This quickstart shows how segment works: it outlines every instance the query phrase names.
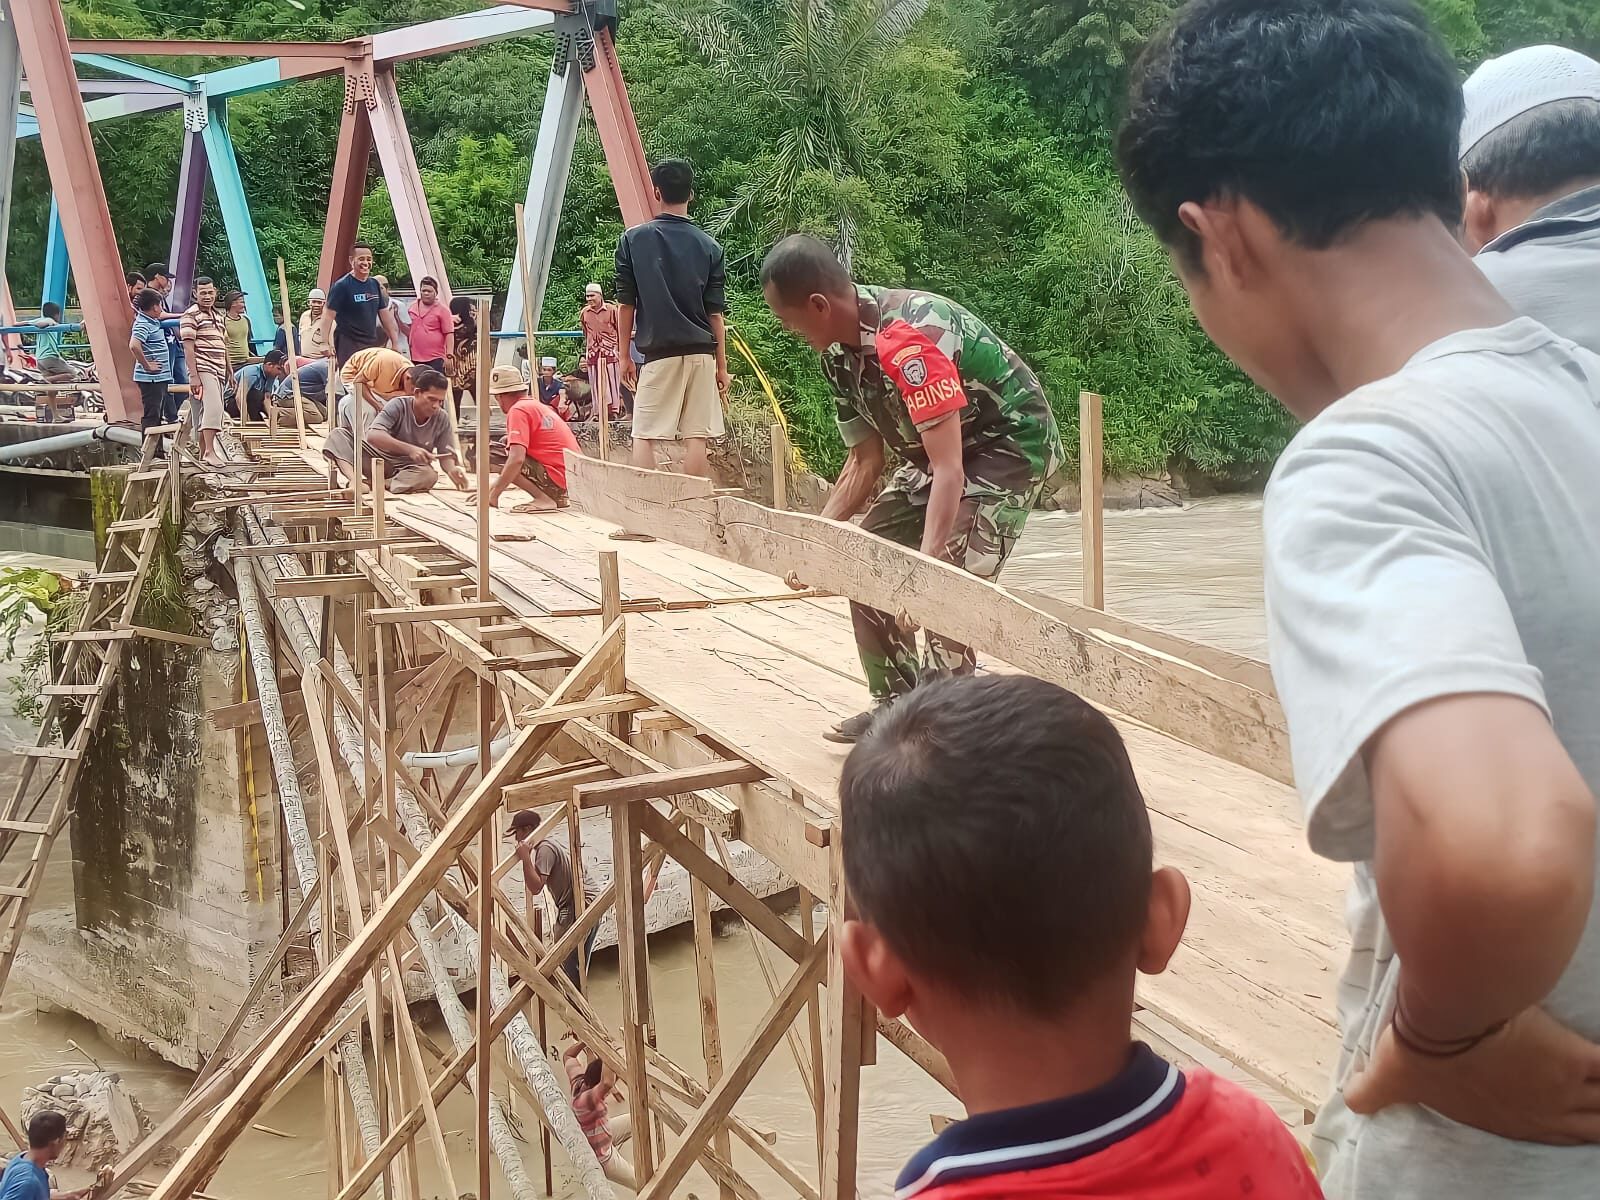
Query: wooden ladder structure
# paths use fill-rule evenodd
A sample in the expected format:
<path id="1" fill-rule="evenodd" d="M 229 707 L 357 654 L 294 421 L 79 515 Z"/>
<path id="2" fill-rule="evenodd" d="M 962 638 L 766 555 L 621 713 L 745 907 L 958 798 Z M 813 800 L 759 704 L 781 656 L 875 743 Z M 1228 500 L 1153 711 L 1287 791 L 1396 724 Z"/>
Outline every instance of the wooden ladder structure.
<path id="1" fill-rule="evenodd" d="M 176 513 L 178 447 L 174 445 L 169 463 L 156 465 L 155 457 L 163 436 L 175 431 L 175 425 L 146 430 L 140 462 L 127 479 L 117 519 L 108 526 L 105 555 L 90 580 L 86 605 L 75 631 L 54 636 L 67 647 L 53 683 L 42 689 L 46 700 L 35 745 L 16 751 L 24 759 L 16 786 L 0 812 L 0 859 L 7 858 L 19 839 L 32 839 L 32 848 L 18 875 L 0 878 L 0 994 L 8 979 L 55 840 L 69 817 L 71 796 L 89 743 L 117 679 L 125 642 L 136 634 L 133 622 L 146 577 L 160 540 L 164 512 L 170 501 Z M 36 790 L 33 785 L 42 762 L 58 765 Z M 37 813 L 54 785 L 56 792 L 43 819 Z M 78 682 L 93 671 L 92 682 Z"/>

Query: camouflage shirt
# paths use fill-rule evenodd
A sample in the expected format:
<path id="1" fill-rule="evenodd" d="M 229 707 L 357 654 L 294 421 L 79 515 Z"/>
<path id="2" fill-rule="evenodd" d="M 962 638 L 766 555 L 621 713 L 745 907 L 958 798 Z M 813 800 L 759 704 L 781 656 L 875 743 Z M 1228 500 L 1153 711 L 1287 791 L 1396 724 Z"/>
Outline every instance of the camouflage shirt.
<path id="1" fill-rule="evenodd" d="M 823 354 L 823 370 L 835 392 L 839 429 L 847 447 L 855 446 L 875 432 L 908 464 L 896 479 L 900 486 L 914 489 L 927 485 L 930 464 L 919 431 L 959 412 L 969 490 L 1026 493 L 1057 472 L 1064 459 L 1057 423 L 1038 377 L 988 326 L 958 303 L 924 291 L 857 286 L 862 342 L 858 348 L 836 344 Z"/>

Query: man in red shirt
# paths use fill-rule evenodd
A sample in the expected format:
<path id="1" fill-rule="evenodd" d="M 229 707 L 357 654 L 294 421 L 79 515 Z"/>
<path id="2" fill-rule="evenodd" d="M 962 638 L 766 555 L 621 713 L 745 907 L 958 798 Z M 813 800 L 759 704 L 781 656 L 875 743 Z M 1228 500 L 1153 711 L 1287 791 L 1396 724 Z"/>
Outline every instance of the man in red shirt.
<path id="1" fill-rule="evenodd" d="M 1162 972 L 1178 946 L 1189 913 L 1189 885 L 1175 868 L 1154 868 L 1150 819 L 1123 742 L 1109 719 L 1069 691 L 1034 677 L 948 676 L 930 681 L 898 700 L 871 724 L 844 764 L 839 791 L 845 876 L 859 913 L 845 920 L 840 937 L 844 966 L 866 999 L 891 1019 L 902 1015 L 945 1056 L 969 1118 L 951 1125 L 909 1162 L 896 1183 L 895 1200 L 1241 1200 L 1318 1200 L 1323 1195 L 1294 1136 L 1263 1101 L 1202 1069 L 1183 1071 L 1131 1037 L 1136 974 Z"/>
<path id="2" fill-rule="evenodd" d="M 447 346 L 453 330 L 453 318 L 448 308 L 439 298 L 437 281 L 432 276 L 425 276 L 419 281 L 417 297 L 410 306 L 409 346 L 411 359 L 416 366 L 428 366 L 444 374 Z"/>
<path id="3" fill-rule="evenodd" d="M 566 423 L 548 406 L 530 394 L 520 372 L 510 366 L 496 366 L 490 375 L 490 392 L 506 416 L 505 445 L 491 445 L 491 459 L 499 469 L 489 491 L 489 506 L 496 506 L 500 495 L 514 484 L 536 498 L 513 507 L 515 514 L 540 512 L 568 507 L 564 451 L 579 451 L 578 441 Z"/>

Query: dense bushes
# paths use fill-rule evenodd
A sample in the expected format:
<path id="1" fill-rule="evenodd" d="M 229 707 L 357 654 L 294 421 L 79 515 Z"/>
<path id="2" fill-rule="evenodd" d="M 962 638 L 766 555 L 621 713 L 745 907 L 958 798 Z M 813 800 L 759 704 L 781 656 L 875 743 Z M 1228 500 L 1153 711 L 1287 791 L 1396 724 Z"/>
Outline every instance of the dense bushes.
<path id="1" fill-rule="evenodd" d="M 1213 350 L 1195 324 L 1160 250 L 1132 217 L 1106 158 L 1107 135 L 1130 57 L 1173 0 L 931 0 L 840 0 L 809 7 L 841 21 L 879 19 L 888 33 L 851 61 L 845 88 L 823 59 L 844 53 L 840 38 L 800 46 L 788 0 L 637 0 L 625 5 L 621 57 L 648 154 L 689 156 L 700 171 L 697 216 L 708 223 L 742 199 L 749 201 L 722 235 L 728 252 L 733 318 L 776 386 L 803 453 L 825 472 L 841 459 L 827 394 L 812 354 L 778 328 L 757 293 L 754 276 L 773 228 L 806 228 L 833 239 L 848 232 L 859 278 L 934 288 L 972 307 L 1040 371 L 1069 426 L 1080 388 L 1104 394 L 1108 466 L 1122 470 L 1157 468 L 1175 460 L 1218 472 L 1249 470 L 1272 460 L 1290 430 L 1280 411 Z M 523 195 L 549 61 L 549 42 L 532 37 L 402 67 L 401 94 L 453 283 L 505 291 L 515 240 L 512 206 Z M 328 79 L 237 100 L 230 121 L 264 256 L 284 255 L 297 292 L 315 275 L 337 126 L 339 85 Z M 75 32 L 93 35 L 337 38 L 468 9 L 471 0 L 307 0 L 303 17 L 274 0 L 65 0 Z M 178 169 L 179 118 L 170 114 L 98 125 L 94 134 L 115 222 L 130 264 L 165 258 Z M 620 221 L 597 138 L 586 127 L 577 145 L 542 327 L 572 327 L 587 279 L 608 280 Z M 1515 45 L 1550 39 L 1595 50 L 1600 44 L 1600 10 L 1588 0 L 1428 0 L 1427 5 L 1464 64 Z M 40 276 L 48 191 L 36 142 L 19 148 L 9 270 L 14 295 L 33 297 Z M 385 188 L 374 174 L 363 225 L 391 279 L 404 281 L 403 261 Z M 220 220 L 212 210 L 205 221 L 201 265 L 215 276 L 232 274 Z M 765 53 L 786 82 L 780 97 L 732 82 L 762 71 Z M 747 36 L 704 37 L 709 18 Z M 735 355 L 737 386 L 754 390 L 754 379 Z M 188 58 L 163 66 L 184 73 L 207 65 Z M 895 18 L 922 12 L 907 34 Z M 778 62 L 809 53 L 823 63 Z"/>

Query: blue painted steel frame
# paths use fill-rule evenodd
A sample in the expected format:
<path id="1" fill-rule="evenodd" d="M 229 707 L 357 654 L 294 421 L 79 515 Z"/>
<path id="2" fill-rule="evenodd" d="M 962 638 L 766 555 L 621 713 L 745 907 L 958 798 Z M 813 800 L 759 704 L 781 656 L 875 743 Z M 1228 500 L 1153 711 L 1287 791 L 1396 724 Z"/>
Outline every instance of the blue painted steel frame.
<path id="1" fill-rule="evenodd" d="M 208 98 L 208 120 L 203 136 L 210 173 L 221 211 L 241 290 L 246 292 L 247 313 L 257 340 L 271 340 L 277 327 L 272 319 L 272 294 L 264 268 L 235 153 L 228 130 L 227 101 L 223 98 Z"/>
<path id="2" fill-rule="evenodd" d="M 69 262 L 64 230 L 57 201 L 52 193 L 49 217 L 43 284 L 41 291 L 41 307 L 44 302 L 53 301 L 65 309 L 69 269 Z"/>

